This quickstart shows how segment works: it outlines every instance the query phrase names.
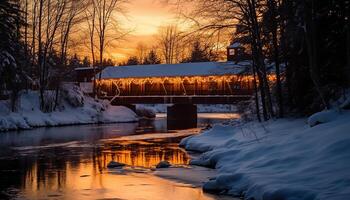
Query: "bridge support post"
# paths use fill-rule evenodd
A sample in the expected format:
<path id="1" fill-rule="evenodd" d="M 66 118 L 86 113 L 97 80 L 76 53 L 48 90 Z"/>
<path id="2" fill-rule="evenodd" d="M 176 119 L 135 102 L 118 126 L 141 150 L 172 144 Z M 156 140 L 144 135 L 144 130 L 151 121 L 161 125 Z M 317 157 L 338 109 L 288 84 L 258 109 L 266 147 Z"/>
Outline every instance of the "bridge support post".
<path id="1" fill-rule="evenodd" d="M 192 128 L 196 128 L 197 126 L 197 106 L 192 104 L 175 104 L 175 105 L 167 107 L 167 125 L 169 130 L 185 129 Z"/>

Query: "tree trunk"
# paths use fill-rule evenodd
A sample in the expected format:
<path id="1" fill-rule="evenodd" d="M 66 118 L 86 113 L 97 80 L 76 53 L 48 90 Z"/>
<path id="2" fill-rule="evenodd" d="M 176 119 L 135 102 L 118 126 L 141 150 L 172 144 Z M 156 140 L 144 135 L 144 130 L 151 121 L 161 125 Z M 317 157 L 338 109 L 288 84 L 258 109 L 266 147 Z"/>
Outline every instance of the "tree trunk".
<path id="1" fill-rule="evenodd" d="M 305 35 L 307 47 L 309 63 L 309 70 L 310 76 L 317 92 L 318 93 L 323 105 L 327 110 L 328 106 L 328 105 L 324 97 L 324 95 L 321 88 L 321 83 L 318 71 L 317 54 L 317 46 L 316 39 L 317 39 L 315 22 L 314 15 L 315 15 L 314 10 L 314 2 L 315 1 L 311 0 L 311 6 L 310 10 L 305 3 Z"/>
<path id="2" fill-rule="evenodd" d="M 347 66 L 345 72 L 347 75 L 347 86 L 350 87 L 350 27 L 349 23 L 350 19 L 347 19 L 348 23 L 347 24 L 346 30 L 347 34 L 347 55 L 346 53 L 347 57 Z"/>
<path id="3" fill-rule="evenodd" d="M 43 73 L 43 66 L 42 61 L 43 63 L 42 52 L 42 27 L 43 9 L 43 0 L 41 0 L 39 1 L 39 5 L 38 28 L 38 60 L 39 74 L 40 100 L 40 106 L 41 110 L 44 110 L 44 103 L 45 105 L 44 98 L 44 92 Z"/>
<path id="4" fill-rule="evenodd" d="M 31 64 L 30 75 L 34 75 L 35 56 L 36 54 L 36 23 L 37 13 L 36 15 L 37 7 L 37 1 L 35 0 L 33 4 L 33 12 L 32 19 L 33 17 L 32 24 L 32 42 L 31 47 L 32 45 L 32 55 Z"/>
<path id="5" fill-rule="evenodd" d="M 265 66 L 264 61 L 264 57 L 262 51 L 262 45 L 260 33 L 258 19 L 257 21 L 256 8 L 256 4 L 255 0 L 249 0 L 247 1 L 250 13 L 249 17 L 250 17 L 251 28 L 252 42 L 253 54 L 255 54 L 254 58 L 255 58 L 257 68 L 257 72 L 259 79 L 259 85 L 262 99 L 263 107 L 263 112 L 264 110 L 264 105 L 266 110 L 266 112 L 265 110 L 266 116 L 264 114 L 264 120 L 266 120 L 270 117 L 273 117 L 273 112 L 271 96 L 269 87 L 267 79 L 267 75 Z M 265 96 L 266 98 L 266 103 L 265 100 Z"/>
<path id="6" fill-rule="evenodd" d="M 257 86 L 256 73 L 254 60 L 252 65 L 253 77 L 253 82 L 255 94 L 255 100 L 256 112 L 258 121 L 261 122 L 260 110 L 259 101 L 258 88 Z"/>
<path id="7" fill-rule="evenodd" d="M 25 67 L 27 71 L 28 69 L 28 0 L 25 0 L 25 25 L 24 29 L 25 27 L 24 36 L 24 50 Z M 28 91 L 28 82 L 26 79 L 25 83 L 25 87 Z"/>
<path id="8" fill-rule="evenodd" d="M 253 66 L 254 70 L 256 73 L 258 77 L 259 83 L 258 87 L 260 91 L 261 99 L 262 106 L 263 116 L 264 121 L 268 120 L 268 116 L 266 106 L 266 100 L 265 91 L 263 85 L 263 76 L 261 72 L 260 67 L 257 63 L 258 63 L 257 46 L 254 37 L 255 36 L 251 36 L 252 38 L 251 42 L 252 41 L 251 45 L 253 61 L 254 65 Z M 253 33 L 251 34 L 252 35 L 253 35 Z"/>
<path id="9" fill-rule="evenodd" d="M 276 88 L 277 86 L 276 94 L 279 110 L 279 117 L 282 118 L 283 116 L 283 105 L 282 88 L 281 83 L 280 68 L 280 64 L 278 40 L 278 30 L 277 17 L 276 4 L 275 0 L 269 0 L 269 3 L 268 3 L 271 14 L 272 15 L 271 28 L 273 44 L 274 54 L 275 67 L 276 71 Z"/>
<path id="10" fill-rule="evenodd" d="M 94 6 L 93 14 L 92 18 L 93 18 L 92 20 L 90 40 L 91 48 L 92 59 L 93 73 L 94 73 L 93 80 L 93 94 L 95 98 L 96 96 L 96 67 L 95 63 L 96 63 L 94 47 L 94 39 L 95 23 L 95 19 L 96 15 L 95 17 L 96 11 Z"/>

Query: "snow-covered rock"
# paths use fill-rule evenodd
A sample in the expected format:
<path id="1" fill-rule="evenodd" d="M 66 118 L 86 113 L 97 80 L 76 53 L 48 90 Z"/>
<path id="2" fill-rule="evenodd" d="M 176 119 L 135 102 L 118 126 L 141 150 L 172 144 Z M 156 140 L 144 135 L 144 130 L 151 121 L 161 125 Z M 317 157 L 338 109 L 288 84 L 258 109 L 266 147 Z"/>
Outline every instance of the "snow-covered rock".
<path id="1" fill-rule="evenodd" d="M 80 90 L 79 86 L 74 85 L 70 84 L 64 84 L 62 87 L 61 93 L 63 97 L 64 100 L 74 107 L 82 107 L 84 104 L 84 95 L 82 91 Z"/>
<path id="2" fill-rule="evenodd" d="M 340 107 L 343 109 L 349 110 L 350 108 L 350 98 L 347 99 L 342 103 Z"/>
<path id="3" fill-rule="evenodd" d="M 192 164 L 215 167 L 218 171 L 217 176 L 203 185 L 204 190 L 212 192 L 226 192 L 234 196 L 242 196 L 246 199 L 265 200 L 277 200 L 281 199 L 288 200 L 330 200 L 342 200 L 350 197 L 350 126 L 350 111 L 344 111 L 325 123 L 311 127 L 305 123 L 306 118 L 298 119 L 286 119 L 261 123 L 253 122 L 246 124 L 231 126 L 216 126 L 212 129 L 202 134 L 184 139 L 181 144 L 188 149 L 196 149 L 204 152 L 200 157 L 191 161 Z"/>
<path id="4" fill-rule="evenodd" d="M 312 115 L 308 118 L 308 124 L 312 127 L 317 125 L 320 124 L 329 122 L 335 119 L 336 119 L 339 114 L 340 113 L 334 110 L 327 110 L 325 111 L 319 112 Z"/>
<path id="5" fill-rule="evenodd" d="M 136 109 L 136 113 L 139 117 L 154 118 L 156 117 L 156 111 L 154 109 L 150 107 L 146 107 L 141 105 L 137 105 Z"/>

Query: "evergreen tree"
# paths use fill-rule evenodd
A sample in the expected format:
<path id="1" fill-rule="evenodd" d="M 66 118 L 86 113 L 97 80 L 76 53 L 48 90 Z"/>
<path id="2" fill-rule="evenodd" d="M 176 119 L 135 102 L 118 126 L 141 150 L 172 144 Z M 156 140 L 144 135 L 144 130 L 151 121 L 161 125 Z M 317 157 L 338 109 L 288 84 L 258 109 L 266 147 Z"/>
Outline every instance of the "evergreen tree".
<path id="1" fill-rule="evenodd" d="M 291 1 L 283 1 L 279 8 L 281 17 L 284 23 L 282 24 L 281 43 L 282 56 L 286 64 L 286 83 L 288 94 L 288 108 L 309 114 L 328 107 L 328 102 L 334 98 L 339 97 L 343 87 L 346 87 L 349 71 L 346 71 L 347 59 L 346 52 L 350 48 L 347 36 L 347 29 L 349 22 L 349 4 L 344 1 L 327 1 L 305 0 L 295 0 Z"/>
<path id="2" fill-rule="evenodd" d="M 90 67 L 91 65 L 91 63 L 88 57 L 86 56 L 85 56 L 82 62 L 83 67 Z"/>
<path id="3" fill-rule="evenodd" d="M 11 90 L 11 108 L 13 112 L 16 108 L 16 102 L 19 96 L 19 92 L 21 89 L 23 82 L 25 76 L 24 75 L 21 64 L 22 62 L 21 52 L 23 52 L 22 44 L 20 42 L 20 30 L 23 22 L 19 5 L 17 1 L 6 0 L 2 0 L 0 3 L 0 69 L 0 95 L 1 93 L 1 88 L 4 90 Z"/>
<path id="4" fill-rule="evenodd" d="M 110 59 L 104 59 L 102 62 L 102 63 L 95 61 L 94 67 L 95 66 L 97 66 L 101 68 L 112 66 L 116 65 L 115 64 L 113 60 L 109 58 Z"/>
<path id="5" fill-rule="evenodd" d="M 82 67 L 81 61 L 77 55 L 78 54 L 74 54 L 74 55 L 69 61 L 69 65 L 70 69 L 79 68 L 77 67 Z"/>
<path id="6" fill-rule="evenodd" d="M 146 58 L 145 57 L 144 62 L 143 64 L 147 65 L 154 64 L 160 64 L 161 62 L 155 50 L 151 50 L 148 54 Z"/>
<path id="7" fill-rule="evenodd" d="M 193 46 L 193 49 L 192 49 L 190 61 L 193 62 L 205 62 L 210 60 L 207 58 L 207 54 L 206 54 L 205 50 L 202 49 L 201 44 L 199 40 L 195 41 L 195 42 Z"/>
<path id="8" fill-rule="evenodd" d="M 196 40 L 193 44 L 191 53 L 189 57 L 189 58 L 186 59 L 181 62 L 207 62 L 211 60 L 209 54 L 203 49 L 199 40 Z"/>
<path id="9" fill-rule="evenodd" d="M 104 59 L 102 65 L 102 67 L 106 67 L 113 66 L 115 65 L 114 61 L 112 59 L 108 58 L 109 59 Z"/>
<path id="10" fill-rule="evenodd" d="M 137 57 L 135 56 L 131 56 L 131 58 L 130 56 L 125 64 L 126 65 L 139 65 L 140 63 Z"/>

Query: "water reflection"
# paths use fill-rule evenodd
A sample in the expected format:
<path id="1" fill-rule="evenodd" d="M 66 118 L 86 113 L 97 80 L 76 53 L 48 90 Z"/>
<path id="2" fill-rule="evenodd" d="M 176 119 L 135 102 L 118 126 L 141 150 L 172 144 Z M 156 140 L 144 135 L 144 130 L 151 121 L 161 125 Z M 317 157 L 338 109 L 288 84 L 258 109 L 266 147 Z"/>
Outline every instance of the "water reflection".
<path id="1" fill-rule="evenodd" d="M 119 172 L 107 175 L 113 171 L 106 169 L 107 164 L 112 160 L 124 163 L 133 167 L 140 167 L 151 168 L 162 160 L 167 160 L 173 164 L 178 165 L 187 164 L 189 159 L 186 153 L 182 150 L 178 148 L 176 143 L 168 143 L 164 141 L 160 142 L 158 141 L 137 142 L 139 141 L 131 142 L 130 141 L 110 143 L 103 145 L 88 147 L 84 144 L 76 144 L 73 146 L 63 146 L 31 150 L 24 149 L 19 151 L 12 159 L 8 158 L 4 158 L 0 159 L 0 164 L 1 190 L 4 191 L 6 187 L 15 188 L 19 189 L 19 197 L 23 196 L 28 199 L 53 198 L 74 199 L 89 198 L 87 199 L 105 198 L 105 195 L 112 197 L 125 195 L 123 198 L 135 197 L 129 187 L 141 189 L 146 186 L 140 186 L 140 183 L 146 183 L 158 190 L 167 190 L 162 187 L 171 187 L 169 183 L 163 182 L 159 179 L 146 174 L 134 174 L 135 170 L 131 170 L 132 173 L 127 175 Z M 2 193 L 0 199 L 9 198 L 13 196 Z M 117 186 L 128 190 L 121 192 L 114 187 Z M 142 172 L 150 172 L 150 170 L 145 170 Z M 142 180 L 147 177 L 147 181 Z M 169 184 L 169 185 L 160 185 L 158 184 Z"/>
<path id="2" fill-rule="evenodd" d="M 200 189 L 184 184 L 176 183 L 158 178 L 152 175 L 150 169 L 162 160 L 166 160 L 175 165 L 187 165 L 189 160 L 188 155 L 182 149 L 178 148 L 178 142 L 183 136 L 179 136 L 175 138 L 161 137 L 157 139 L 151 138 L 145 138 L 141 140 L 131 140 L 132 136 L 138 136 L 153 133 L 160 133 L 173 135 L 176 133 L 168 133 L 166 129 L 166 121 L 163 117 L 153 122 L 145 121 L 135 124 L 120 124 L 93 126 L 82 126 L 38 129 L 16 133 L 5 133 L 0 135 L 0 185 L 0 199 L 12 199 L 16 198 L 25 199 L 131 199 L 217 199 L 202 193 Z M 129 170 L 118 171 L 107 169 L 107 165 L 112 160 L 126 164 L 133 168 Z"/>
<path id="3" fill-rule="evenodd" d="M 122 163 L 133 166 L 151 168 L 158 164 L 160 161 L 165 160 L 169 161 L 172 165 L 184 165 L 188 164 L 189 159 L 186 153 L 182 149 L 178 148 L 178 143 L 166 143 L 163 141 L 156 140 L 158 141 L 143 142 L 145 141 L 131 143 L 127 141 L 118 142 L 118 144 L 108 144 L 104 150 L 103 153 L 109 160 L 113 160 Z"/>

